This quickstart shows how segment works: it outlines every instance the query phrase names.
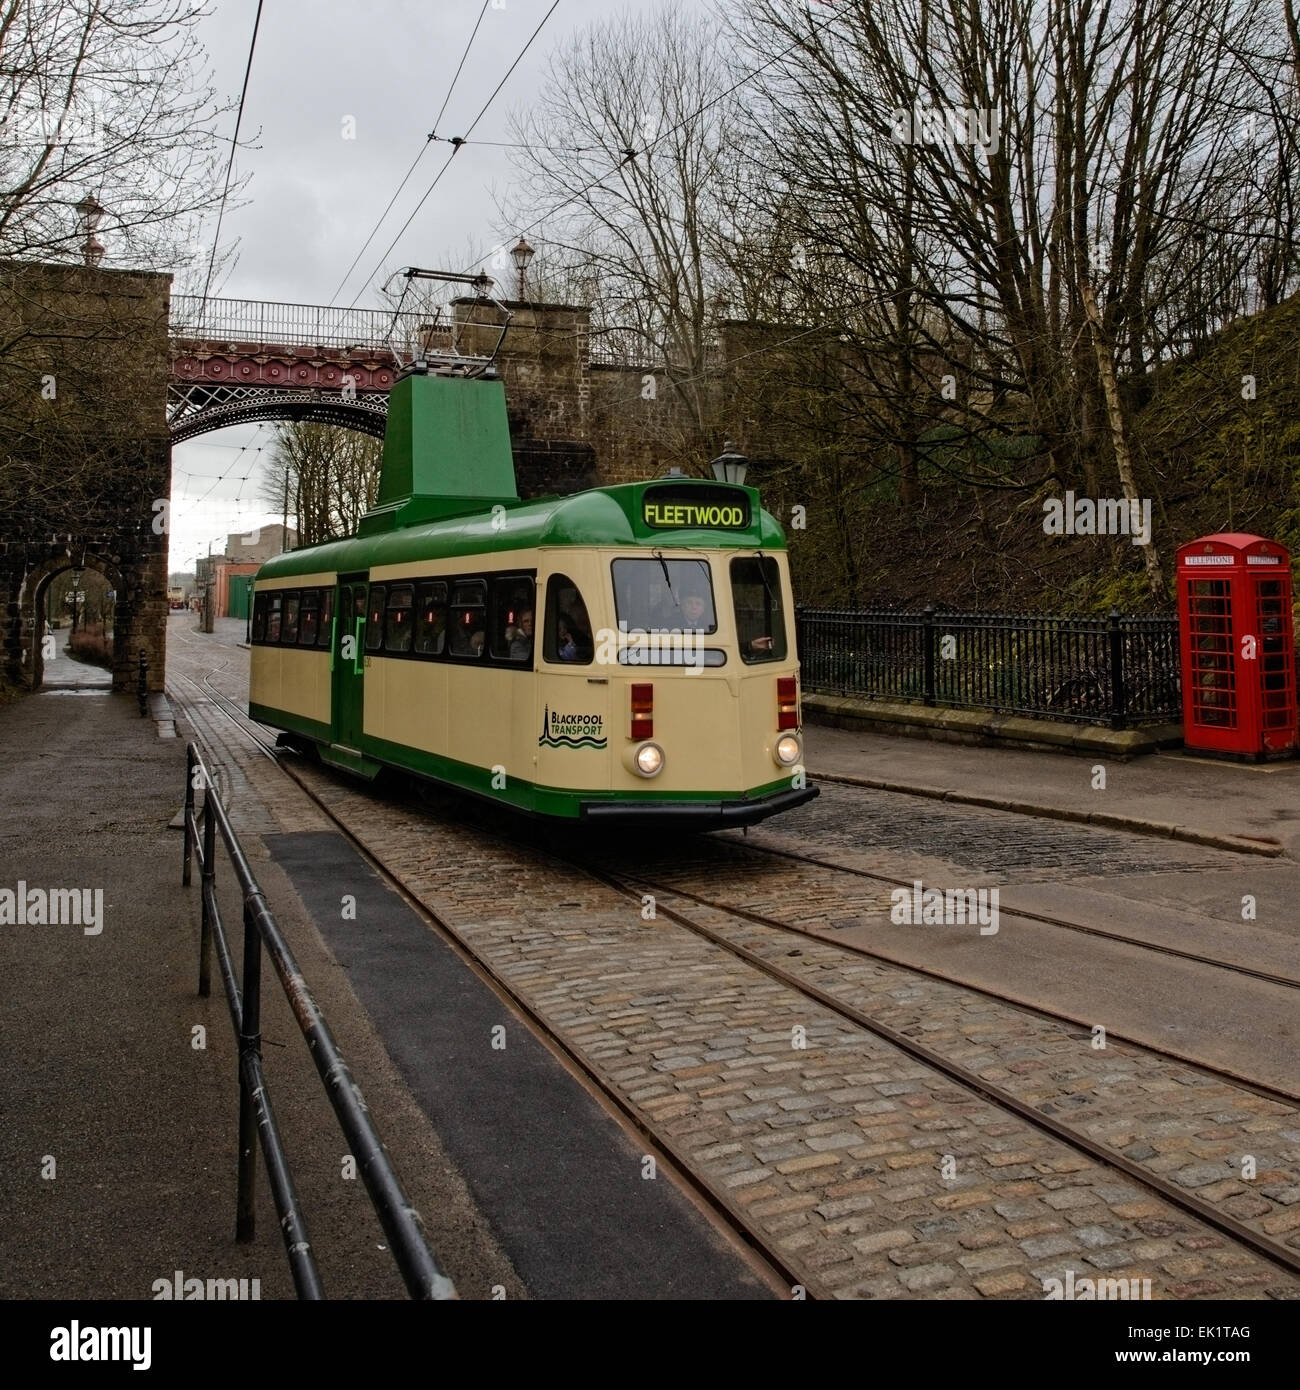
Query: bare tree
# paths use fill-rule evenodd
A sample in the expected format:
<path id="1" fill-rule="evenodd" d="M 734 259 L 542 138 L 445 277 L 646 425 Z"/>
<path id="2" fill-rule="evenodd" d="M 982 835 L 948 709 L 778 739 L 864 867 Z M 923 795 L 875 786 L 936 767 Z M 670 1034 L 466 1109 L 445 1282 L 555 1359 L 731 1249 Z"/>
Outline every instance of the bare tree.
<path id="1" fill-rule="evenodd" d="M 196 29 L 205 12 L 187 0 L 0 0 L 0 257 L 61 260 L 79 256 L 85 235 L 75 206 L 91 194 L 105 209 L 100 232 L 114 259 L 138 269 L 168 269 L 200 259 L 190 242 L 199 217 L 220 198 L 226 146 L 217 129 L 225 110 L 205 84 Z"/>
<path id="2" fill-rule="evenodd" d="M 1260 93 L 1260 77 L 1242 57 L 1257 39 L 1255 7 L 1232 0 L 1134 0 L 1119 6 L 1014 0 L 982 10 L 917 0 L 898 9 L 844 0 L 829 23 L 812 11 L 761 0 L 736 12 L 736 28 L 761 75 L 750 133 L 805 246 L 824 250 L 807 285 L 830 298 L 863 347 L 871 430 L 896 433 L 905 492 L 911 480 L 908 440 L 945 418 L 985 437 L 1009 430 L 1037 438 L 1040 475 L 1096 493 L 1112 431 L 1082 295 L 1084 277 L 1096 282 L 1105 332 L 1122 375 L 1138 376 L 1174 351 L 1197 285 L 1172 280 L 1207 264 L 1206 241 L 1224 248 L 1217 270 L 1228 282 L 1240 268 L 1238 205 L 1251 188 L 1241 164 L 1240 119 Z M 1220 282 L 1195 310 L 1207 324 L 1225 321 L 1234 295 Z M 940 387 L 946 378 L 960 386 L 950 401 Z M 1166 290 L 1165 307 L 1155 310 L 1155 285 Z"/>
<path id="3" fill-rule="evenodd" d="M 355 533 L 362 516 L 372 507 L 378 490 L 382 445 L 379 440 L 341 427 L 302 422 L 279 425 L 270 465 L 261 485 L 262 501 L 277 514 L 283 507 L 295 519 L 300 547 Z"/>
<path id="4" fill-rule="evenodd" d="M 710 397 L 704 384 L 713 343 L 711 298 L 716 289 L 710 241 L 722 218 L 721 193 L 735 177 L 738 162 L 731 131 L 737 114 L 725 65 L 717 60 L 717 25 L 696 10 L 667 5 L 650 16 L 621 16 L 590 27 L 551 58 L 542 97 L 515 124 L 521 186 L 505 225 L 533 222 L 539 209 L 555 208 L 539 232 L 550 276 L 569 284 L 593 306 L 593 344 L 615 343 L 620 357 L 663 368 L 699 429 L 708 423 Z"/>

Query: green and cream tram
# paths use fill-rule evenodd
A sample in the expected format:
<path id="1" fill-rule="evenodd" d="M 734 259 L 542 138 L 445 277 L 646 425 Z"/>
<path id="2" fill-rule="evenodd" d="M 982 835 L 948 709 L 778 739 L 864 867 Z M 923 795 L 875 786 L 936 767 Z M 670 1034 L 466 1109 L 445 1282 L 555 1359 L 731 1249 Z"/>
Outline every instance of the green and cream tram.
<path id="1" fill-rule="evenodd" d="M 325 761 L 367 777 L 392 766 L 536 815 L 593 821 L 674 822 L 705 828 L 752 823 L 816 796 L 804 776 L 792 599 L 782 531 L 750 488 L 681 477 L 593 489 L 567 496 L 522 502 L 516 495 L 502 384 L 491 379 L 411 374 L 394 386 L 379 499 L 356 536 L 283 554 L 266 563 L 255 578 L 249 714 L 300 742 L 314 743 Z"/>

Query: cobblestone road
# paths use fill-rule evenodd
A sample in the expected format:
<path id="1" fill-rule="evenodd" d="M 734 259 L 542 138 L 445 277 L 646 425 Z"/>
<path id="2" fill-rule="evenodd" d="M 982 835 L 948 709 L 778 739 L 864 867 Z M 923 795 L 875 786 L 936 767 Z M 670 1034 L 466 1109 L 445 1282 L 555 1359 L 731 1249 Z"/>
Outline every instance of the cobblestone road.
<path id="1" fill-rule="evenodd" d="M 1211 872 L 1239 863 L 1236 856 L 1198 846 L 1119 833 L 1073 823 L 981 808 L 945 806 L 930 799 L 822 782 L 818 799 L 779 818 L 780 835 L 818 845 L 819 850 L 871 848 L 878 869 L 888 873 L 891 860 L 911 871 L 921 857 L 966 870 L 975 869 L 996 883 L 1038 882 L 1094 875 Z"/>
<path id="2" fill-rule="evenodd" d="M 355 835 L 525 1001 L 715 1194 L 784 1257 L 812 1291 L 850 1298 L 1042 1298 L 1044 1280 L 1064 1276 L 1150 1279 L 1153 1296 L 1163 1298 L 1299 1297 L 1299 1280 L 1106 1167 L 994 1105 L 821 1005 L 669 921 L 643 921 L 637 904 L 531 848 L 495 843 L 476 829 L 380 797 L 317 768 L 303 773 Z M 1119 1046 L 1094 1055 L 1086 1038 L 975 994 L 848 957 L 831 943 L 796 943 L 784 933 L 730 920 L 727 930 L 872 1012 L 1042 1106 L 1054 1106 L 1104 1141 L 1117 1145 L 1187 1187 L 1294 1244 L 1300 1231 L 1294 1163 L 1300 1139 L 1294 1113 Z M 194 714 L 231 772 L 237 815 L 285 829 L 318 828 L 326 822 L 299 790 L 220 717 L 200 708 Z M 1259 1168 L 1254 1182 L 1239 1181 L 1225 1161 L 1245 1144 Z"/>

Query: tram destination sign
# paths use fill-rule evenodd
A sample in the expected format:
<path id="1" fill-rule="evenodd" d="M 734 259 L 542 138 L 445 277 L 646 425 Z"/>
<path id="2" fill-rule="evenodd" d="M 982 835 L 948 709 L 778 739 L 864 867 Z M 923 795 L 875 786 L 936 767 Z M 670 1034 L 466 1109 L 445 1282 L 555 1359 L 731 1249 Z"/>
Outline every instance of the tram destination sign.
<path id="1" fill-rule="evenodd" d="M 642 498 L 642 520 L 647 527 L 658 530 L 685 529 L 746 530 L 751 524 L 750 498 L 743 490 L 726 487 L 694 486 L 647 489 Z"/>

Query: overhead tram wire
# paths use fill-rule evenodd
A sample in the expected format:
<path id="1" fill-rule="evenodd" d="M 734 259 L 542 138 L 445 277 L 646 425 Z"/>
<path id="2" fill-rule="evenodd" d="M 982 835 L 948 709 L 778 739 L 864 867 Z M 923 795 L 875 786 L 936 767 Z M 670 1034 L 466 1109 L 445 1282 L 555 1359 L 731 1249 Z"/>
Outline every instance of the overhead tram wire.
<path id="1" fill-rule="evenodd" d="M 211 486 L 204 494 L 191 504 L 195 507 L 200 506 L 215 489 L 233 473 L 243 454 L 250 448 L 258 437 L 256 432 L 251 440 L 239 448 L 239 452 L 229 464 L 226 470 L 214 480 Z M 256 429 L 260 434 L 265 422 L 257 422 Z M 260 455 L 263 447 L 259 445 L 253 462 L 256 463 L 256 455 Z M 250 475 L 244 475 L 243 481 L 247 481 L 252 472 L 250 468 Z M 205 476 L 186 473 L 187 477 Z"/>
<path id="2" fill-rule="evenodd" d="M 198 326 L 202 327 L 218 249 L 220 232 L 225 210 L 245 104 L 264 0 L 258 2 L 235 124 L 214 237 L 199 313 Z"/>
<path id="3" fill-rule="evenodd" d="M 545 211 L 531 223 L 521 229 L 521 235 L 536 231 L 548 218 L 577 200 L 617 173 L 631 160 L 654 149 L 662 141 L 729 97 L 753 79 L 804 45 L 807 40 L 820 33 L 845 15 L 837 9 L 825 20 L 813 25 L 808 34 L 745 74 L 726 90 L 703 104 L 674 125 L 663 131 L 639 150 L 628 148 L 623 151 L 623 158 L 607 172 L 585 184 L 575 192 Z M 474 269 L 476 263 L 466 268 L 466 273 Z M 465 139 L 460 137 L 460 143 L 465 143 Z"/>
<path id="4" fill-rule="evenodd" d="M 371 278 L 379 274 L 392 251 L 433 191 L 463 145 L 487 112 L 558 6 L 561 0 L 554 1 L 502 78 L 498 83 L 463 135 L 453 138 L 451 151 L 446 161 L 436 174 L 432 182 L 382 255 Z M 347 307 L 353 308 L 362 291 L 358 290 Z"/>
<path id="5" fill-rule="evenodd" d="M 415 159 L 411 164 L 385 208 L 331 296 L 331 301 L 342 293 L 350 276 L 373 240 L 410 178 L 431 144 L 437 138 L 436 131 L 448 104 L 491 0 L 485 0 L 444 98 L 431 130 Z"/>

